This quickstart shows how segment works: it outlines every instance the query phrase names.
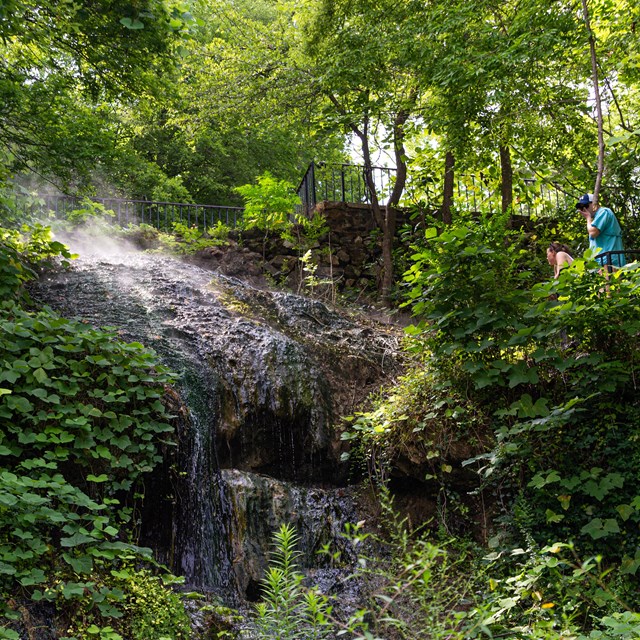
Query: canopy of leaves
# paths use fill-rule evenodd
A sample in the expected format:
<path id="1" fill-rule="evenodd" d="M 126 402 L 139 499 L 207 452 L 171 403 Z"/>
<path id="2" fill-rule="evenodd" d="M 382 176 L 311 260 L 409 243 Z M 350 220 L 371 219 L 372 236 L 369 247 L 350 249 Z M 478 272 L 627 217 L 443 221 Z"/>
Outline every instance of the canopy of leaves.
<path id="1" fill-rule="evenodd" d="M 118 131 L 112 115 L 113 102 L 158 89 L 160 76 L 170 68 L 174 49 L 190 18 L 185 8 L 160 0 L 154 0 L 133 4 L 126 2 L 105 2 L 83 3 L 48 1 L 29 3 L 18 0 L 8 0 L 0 8 L 0 140 L 4 149 L 2 161 L 13 170 L 35 169 L 60 178 L 71 179 L 79 170 L 93 168 L 97 160 L 109 158 Z"/>

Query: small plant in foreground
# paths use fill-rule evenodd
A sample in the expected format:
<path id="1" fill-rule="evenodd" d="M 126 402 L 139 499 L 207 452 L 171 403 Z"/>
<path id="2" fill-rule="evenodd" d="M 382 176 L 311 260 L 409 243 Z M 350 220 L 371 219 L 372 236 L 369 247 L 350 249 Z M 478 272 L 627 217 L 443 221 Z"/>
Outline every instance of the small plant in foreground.
<path id="1" fill-rule="evenodd" d="M 263 581 L 263 594 L 261 602 L 256 605 L 256 626 L 259 640 L 318 640 L 332 637 L 329 617 L 331 610 L 326 597 L 314 589 L 308 589 L 302 586 L 303 574 L 298 570 L 297 561 L 299 553 L 296 549 L 298 538 L 292 525 L 282 525 L 274 535 L 274 550 L 270 565 Z"/>

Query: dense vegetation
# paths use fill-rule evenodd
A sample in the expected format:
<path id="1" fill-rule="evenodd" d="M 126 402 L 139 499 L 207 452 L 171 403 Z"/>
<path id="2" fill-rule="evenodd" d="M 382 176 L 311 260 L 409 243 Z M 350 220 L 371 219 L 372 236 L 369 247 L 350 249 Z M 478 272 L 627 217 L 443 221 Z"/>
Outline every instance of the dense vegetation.
<path id="1" fill-rule="evenodd" d="M 0 310 L 0 528 L 0 638 L 18 639 L 20 630 L 31 637 L 49 607 L 51 623 L 61 637 L 137 638 L 188 637 L 188 624 L 180 600 L 160 581 L 150 549 L 136 546 L 140 500 L 145 495 L 140 482 L 162 459 L 163 451 L 172 445 L 173 426 L 163 400 L 171 375 L 143 345 L 121 343 L 115 331 L 100 330 L 60 317 L 49 309 L 31 310 L 23 287 L 46 262 L 49 268 L 71 257 L 63 245 L 51 240 L 49 229 L 40 226 L 18 230 L 1 229 L 0 264 L 2 303 Z M 167 579 L 178 580 L 165 571 Z"/>
<path id="2" fill-rule="evenodd" d="M 638 529 L 640 501 L 637 471 L 639 410 L 637 384 L 640 322 L 638 263 L 611 275 L 602 274 L 598 264 L 587 255 L 562 271 L 558 280 L 541 280 L 535 268 L 536 239 L 508 229 L 504 218 L 495 215 L 482 219 L 461 219 L 437 233 L 435 227 L 416 248 L 407 274 L 408 301 L 416 320 L 407 346 L 415 358 L 415 368 L 392 393 L 378 401 L 375 409 L 359 416 L 345 436 L 356 440 L 367 458 L 375 457 L 382 477 L 408 446 L 433 460 L 433 478 L 448 490 L 447 448 L 455 441 L 481 437 L 486 451 L 464 463 L 475 467 L 483 480 L 479 489 L 491 514 L 484 571 L 491 571 L 474 586 L 482 595 L 469 611 L 459 605 L 470 597 L 461 591 L 453 610 L 465 615 L 448 619 L 450 638 L 474 637 L 479 634 L 543 638 L 632 638 L 639 632 L 637 574 L 640 563 Z M 457 510 L 453 498 L 440 514 L 442 531 Z M 401 563 L 397 574 L 400 585 L 409 566 Z M 459 540 L 450 553 L 454 559 L 460 553 Z M 420 598 L 415 586 L 406 581 L 409 592 Z M 435 583 L 427 591 L 435 599 L 438 587 Z"/>
<path id="3" fill-rule="evenodd" d="M 248 202 L 247 221 L 266 233 L 289 233 L 287 182 L 295 185 L 312 159 L 342 163 L 355 151 L 366 168 L 391 161 L 397 170 L 387 209 L 370 195 L 382 239 L 383 296 L 415 317 L 406 342 L 413 366 L 391 392 L 383 391 L 345 427 L 353 461 L 364 461 L 379 487 L 386 529 L 378 539 L 356 527 L 349 534 L 358 548 L 376 550 L 376 558 L 360 558 L 373 598 L 349 620 L 333 621 L 330 604 L 314 591 L 304 591 L 295 563 L 295 535 L 284 529 L 258 614 L 258 634 L 294 638 L 303 624 L 308 637 L 329 637 L 339 631 L 363 638 L 639 638 L 640 496 L 638 481 L 640 407 L 637 386 L 640 275 L 634 264 L 606 277 L 587 253 L 582 218 L 537 199 L 539 185 L 557 183 L 568 198 L 592 189 L 599 160 L 605 161 L 602 200 L 619 214 L 627 246 L 637 247 L 640 40 L 637 34 L 640 4 L 626 0 L 457 1 L 319 0 L 80 2 L 8 0 L 0 8 L 0 277 L 0 614 L 0 637 L 17 638 L 17 629 L 28 632 L 34 604 L 54 610 L 67 638 L 180 638 L 189 635 L 181 602 L 159 579 L 149 551 L 136 546 L 138 483 L 171 444 L 171 420 L 161 400 L 171 376 L 144 347 L 30 306 L 23 286 L 44 265 L 71 257 L 44 227 L 21 228 L 23 214 L 12 205 L 15 191 L 38 190 L 46 184 L 65 192 L 218 204 Z M 413 530 L 397 516 L 384 483 L 399 456 L 421 452 L 443 496 L 450 492 L 448 450 L 458 440 L 472 441 L 478 453 L 465 462 L 479 477 L 478 494 L 486 501 L 489 537 L 481 544 L 463 534 L 473 526 L 453 500 L 439 510 L 436 535 Z M 224 241 L 225 228 L 206 236 L 184 225 L 159 241 L 181 253 Z M 542 257 L 550 239 L 572 243 L 577 260 L 552 281 Z M 595 67 L 604 104 L 605 157 L 600 153 L 593 100 Z M 511 224 L 523 203 L 536 212 L 526 233 Z M 455 183 L 479 199 L 470 215 L 456 198 Z M 410 212 L 408 224 L 396 230 L 395 207 Z M 321 235 L 322 220 L 311 223 L 313 240 Z M 159 236 L 149 228 L 123 232 Z M 498 206 L 488 204 L 490 191 L 499 196 Z"/>

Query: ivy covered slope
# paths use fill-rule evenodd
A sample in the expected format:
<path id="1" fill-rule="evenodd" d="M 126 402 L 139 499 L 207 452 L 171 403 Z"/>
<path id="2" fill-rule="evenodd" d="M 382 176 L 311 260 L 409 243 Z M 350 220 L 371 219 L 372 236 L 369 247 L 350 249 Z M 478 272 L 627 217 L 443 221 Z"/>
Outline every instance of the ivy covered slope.
<path id="1" fill-rule="evenodd" d="M 636 262 L 607 276 L 587 254 L 562 271 L 558 280 L 542 280 L 532 267 L 544 248 L 523 244 L 521 233 L 508 230 L 506 220 L 495 217 L 475 225 L 462 221 L 439 235 L 433 235 L 416 255 L 409 276 L 413 309 L 420 321 L 414 331 L 417 343 L 443 382 L 474 403 L 494 432 L 494 449 L 472 461 L 510 508 L 512 533 L 523 543 L 529 535 L 540 543 L 574 541 L 583 554 L 600 553 L 623 564 L 624 571 L 635 573 L 640 565 L 640 483 L 638 479 L 640 407 L 637 380 L 640 351 L 640 271 Z"/>
<path id="2" fill-rule="evenodd" d="M 151 551 L 135 545 L 136 504 L 142 497 L 141 480 L 161 459 L 162 448 L 171 444 L 173 428 L 162 400 L 165 386 L 171 382 L 170 373 L 140 344 L 123 344 L 113 332 L 99 330 L 58 316 L 50 310 L 26 311 L 23 284 L 34 275 L 33 266 L 58 254 L 65 259 L 71 257 L 63 246 L 50 240 L 47 228 L 38 227 L 20 232 L 0 228 L 0 440 L 0 638 L 30 637 L 38 617 L 48 610 L 54 629 L 50 637 L 146 638 L 186 638 L 188 626 L 180 600 L 151 573 Z"/>

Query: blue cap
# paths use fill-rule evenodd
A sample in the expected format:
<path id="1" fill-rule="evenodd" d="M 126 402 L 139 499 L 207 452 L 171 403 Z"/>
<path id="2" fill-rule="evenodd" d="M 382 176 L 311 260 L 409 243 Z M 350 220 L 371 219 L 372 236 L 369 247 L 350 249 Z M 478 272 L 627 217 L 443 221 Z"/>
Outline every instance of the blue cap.
<path id="1" fill-rule="evenodd" d="M 581 206 L 588 205 L 593 202 L 593 194 L 583 194 L 579 199 L 577 203 L 578 206 Z"/>

